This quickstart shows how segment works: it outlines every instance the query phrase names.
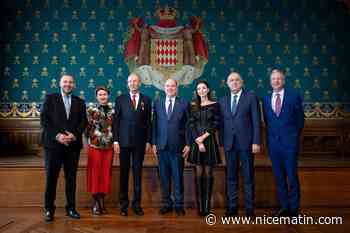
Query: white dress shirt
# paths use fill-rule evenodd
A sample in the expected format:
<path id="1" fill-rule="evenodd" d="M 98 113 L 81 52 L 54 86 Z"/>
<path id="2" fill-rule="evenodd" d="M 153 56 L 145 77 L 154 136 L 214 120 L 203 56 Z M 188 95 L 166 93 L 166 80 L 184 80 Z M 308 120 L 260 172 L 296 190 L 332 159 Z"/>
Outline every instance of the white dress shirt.
<path id="1" fill-rule="evenodd" d="M 71 97 L 72 99 L 71 95 L 73 94 L 68 94 L 61 92 L 62 99 L 65 107 L 67 119 L 69 118 L 71 107 Z"/>
<path id="2" fill-rule="evenodd" d="M 174 106 L 176 98 L 175 96 L 171 97 L 166 97 L 165 105 L 166 109 L 166 113 L 170 112 L 168 110 L 170 103 L 170 98 L 172 102 L 172 111 L 174 108 Z"/>
<path id="3" fill-rule="evenodd" d="M 240 98 L 242 93 L 242 89 L 237 93 L 235 94 L 231 92 L 231 105 L 230 105 L 231 107 L 234 99 L 234 96 L 237 96 L 236 101 L 236 107 L 238 105 L 239 101 Z"/>
<path id="4" fill-rule="evenodd" d="M 132 92 L 128 93 L 130 94 L 131 101 L 133 99 L 133 95 L 137 95 L 135 96 L 136 102 L 135 109 L 137 109 L 139 101 L 140 94 L 138 93 L 140 92 L 138 92 L 134 94 Z"/>
<path id="5" fill-rule="evenodd" d="M 277 95 L 278 94 L 280 95 L 281 103 L 281 107 L 282 107 L 284 96 L 284 89 L 283 89 L 278 92 L 273 92 L 271 99 L 271 105 L 274 112 L 275 112 L 276 101 Z"/>

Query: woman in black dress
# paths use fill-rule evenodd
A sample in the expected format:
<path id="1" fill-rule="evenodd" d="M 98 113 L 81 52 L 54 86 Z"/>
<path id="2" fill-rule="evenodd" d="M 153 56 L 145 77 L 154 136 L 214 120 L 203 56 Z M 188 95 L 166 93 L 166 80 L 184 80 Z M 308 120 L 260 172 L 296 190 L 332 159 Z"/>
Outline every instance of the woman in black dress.
<path id="1" fill-rule="evenodd" d="M 219 128 L 220 122 L 220 115 L 219 104 L 212 101 L 209 86 L 206 81 L 200 81 L 197 83 L 196 90 L 197 98 L 191 109 L 190 117 L 188 125 L 191 135 L 192 141 L 190 153 L 187 161 L 195 165 L 195 170 L 196 176 L 195 176 L 197 203 L 199 215 L 204 216 L 210 213 L 210 204 L 213 186 L 213 169 L 215 165 L 221 163 L 219 148 L 216 137 L 216 132 Z"/>

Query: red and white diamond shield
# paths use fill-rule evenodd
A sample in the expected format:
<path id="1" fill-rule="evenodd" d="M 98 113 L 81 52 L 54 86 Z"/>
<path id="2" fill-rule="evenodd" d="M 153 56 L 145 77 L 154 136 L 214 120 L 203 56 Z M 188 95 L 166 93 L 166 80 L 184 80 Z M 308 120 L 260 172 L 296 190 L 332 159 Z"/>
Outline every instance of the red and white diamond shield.
<path id="1" fill-rule="evenodd" d="M 177 56 L 177 52 L 178 44 L 177 40 L 167 39 L 159 39 L 155 40 L 155 47 L 156 56 L 155 60 L 158 65 L 167 67 L 172 66 L 176 66 L 176 65 L 178 61 Z"/>

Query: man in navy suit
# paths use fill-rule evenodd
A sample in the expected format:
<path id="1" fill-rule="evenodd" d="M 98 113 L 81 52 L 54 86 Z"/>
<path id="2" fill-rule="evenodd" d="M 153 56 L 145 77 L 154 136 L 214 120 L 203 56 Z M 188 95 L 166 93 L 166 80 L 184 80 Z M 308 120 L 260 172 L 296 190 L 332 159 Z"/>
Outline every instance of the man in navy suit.
<path id="1" fill-rule="evenodd" d="M 173 201 L 171 197 L 170 179 L 172 178 L 175 201 L 175 210 L 177 215 L 180 216 L 185 215 L 184 206 L 184 195 L 183 178 L 184 158 L 190 151 L 188 134 L 186 136 L 186 127 L 189 111 L 189 103 L 185 100 L 176 96 L 177 95 L 178 85 L 176 80 L 168 79 L 164 86 L 166 97 L 155 101 L 153 109 L 153 134 L 152 138 L 153 150 L 158 157 L 162 192 L 163 206 L 160 210 L 160 214 L 164 215 L 173 211 Z"/>
<path id="2" fill-rule="evenodd" d="M 299 148 L 299 141 L 300 135 L 304 126 L 304 113 L 302 103 L 302 99 L 298 93 L 284 87 L 285 83 L 285 77 L 282 71 L 276 69 L 271 72 L 270 80 L 273 91 L 272 95 L 265 96 L 263 100 L 263 107 L 264 119 L 267 130 L 267 141 L 269 156 L 271 160 L 273 172 L 276 180 L 280 209 L 275 212 L 273 216 L 297 216 L 299 213 L 300 199 L 300 191 L 297 170 L 297 164 Z"/>
<path id="3" fill-rule="evenodd" d="M 224 97 L 219 101 L 221 110 L 221 116 L 222 120 L 220 132 L 220 144 L 224 146 L 226 165 L 227 187 L 227 205 L 226 216 L 233 216 L 238 214 L 238 183 L 239 165 L 241 161 L 242 171 L 244 177 L 245 207 L 247 216 L 254 216 L 254 154 L 260 152 L 260 111 L 257 96 L 251 92 L 242 89 L 243 81 L 239 73 L 233 72 L 227 77 L 227 84 L 230 90 L 230 95 Z"/>
<path id="4" fill-rule="evenodd" d="M 116 154 L 120 154 L 120 215 L 124 216 L 128 216 L 128 207 L 129 203 L 128 194 L 128 188 L 130 164 L 130 160 L 132 160 L 132 168 L 134 184 L 134 194 L 132 204 L 132 209 L 136 215 L 144 215 L 143 209 L 141 207 L 141 195 L 142 169 L 145 153 L 150 150 L 151 136 L 151 110 L 152 112 L 151 100 L 146 96 L 139 92 L 139 88 L 141 84 L 141 80 L 137 74 L 131 73 L 128 78 L 128 83 L 129 93 L 121 95 L 115 99 L 115 112 L 113 120 L 113 132 L 114 150 Z"/>
<path id="5" fill-rule="evenodd" d="M 81 217 L 75 208 L 76 179 L 80 153 L 83 146 L 82 139 L 82 134 L 86 126 L 87 121 L 86 116 L 86 107 L 84 101 L 78 97 L 72 94 L 75 87 L 75 82 L 72 75 L 64 74 L 60 80 L 60 93 L 55 93 L 47 95 L 43 105 L 40 117 L 41 126 L 43 130 L 42 135 L 42 141 L 45 151 L 46 186 L 45 191 L 45 221 L 50 222 L 54 220 L 56 191 L 57 182 L 62 165 L 64 169 L 65 187 L 67 201 L 66 210 L 67 216 L 77 219 Z"/>

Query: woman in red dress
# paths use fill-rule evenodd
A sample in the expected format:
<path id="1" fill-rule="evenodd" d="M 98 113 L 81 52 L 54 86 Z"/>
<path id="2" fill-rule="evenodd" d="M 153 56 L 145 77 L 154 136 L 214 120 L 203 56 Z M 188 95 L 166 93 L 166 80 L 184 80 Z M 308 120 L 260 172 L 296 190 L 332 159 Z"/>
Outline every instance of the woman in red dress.
<path id="1" fill-rule="evenodd" d="M 92 215 L 100 215 L 106 213 L 106 210 L 104 200 L 105 195 L 110 192 L 110 186 L 111 180 L 113 156 L 112 145 L 113 145 L 112 138 L 112 130 L 113 108 L 108 103 L 109 91 L 104 87 L 98 87 L 95 92 L 98 103 L 96 107 L 89 109 L 87 114 L 88 120 L 88 125 L 86 133 L 88 138 L 88 155 L 87 178 L 87 189 L 92 195 L 93 200 L 92 211 Z"/>

